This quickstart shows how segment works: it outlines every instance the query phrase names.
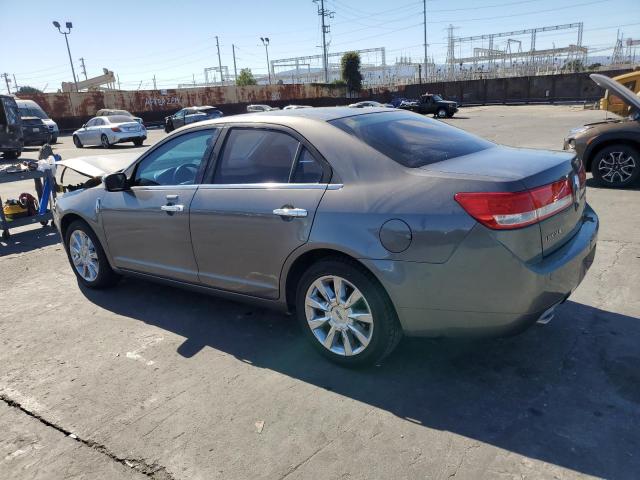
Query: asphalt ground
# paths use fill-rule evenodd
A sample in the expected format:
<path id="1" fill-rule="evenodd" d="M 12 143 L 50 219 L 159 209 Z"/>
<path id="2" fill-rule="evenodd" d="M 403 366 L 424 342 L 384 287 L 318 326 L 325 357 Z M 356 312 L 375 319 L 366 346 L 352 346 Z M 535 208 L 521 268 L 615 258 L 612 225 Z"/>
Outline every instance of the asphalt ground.
<path id="1" fill-rule="evenodd" d="M 518 337 L 470 341 L 406 339 L 381 366 L 351 372 L 326 362 L 308 345 L 290 317 L 257 308 L 128 278 L 109 291 L 90 291 L 79 287 L 53 229 L 34 227 L 17 230 L 9 241 L 0 244 L 0 478 L 23 479 L 99 478 L 210 479 L 283 479 L 464 478 L 477 479 L 545 478 L 638 478 L 640 457 L 640 190 L 603 190 L 588 180 L 588 201 L 600 216 L 601 224 L 596 259 L 585 279 L 549 325 L 536 325 Z M 493 106 L 462 109 L 449 123 L 508 145 L 559 149 L 567 129 L 603 118 L 605 113 L 566 106 Z M 75 149 L 67 136 L 54 148 L 64 157 L 106 153 L 100 148 Z M 0 196 L 16 195 L 29 185 L 1 185 Z M 150 130 L 148 146 L 166 134 Z"/>

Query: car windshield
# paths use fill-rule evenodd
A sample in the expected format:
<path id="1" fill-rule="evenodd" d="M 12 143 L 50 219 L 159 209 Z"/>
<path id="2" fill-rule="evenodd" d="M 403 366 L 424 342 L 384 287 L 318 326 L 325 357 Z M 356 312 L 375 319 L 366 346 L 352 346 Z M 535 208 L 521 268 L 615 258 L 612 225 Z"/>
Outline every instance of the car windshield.
<path id="1" fill-rule="evenodd" d="M 437 95 L 434 94 L 432 97 L 434 101 L 441 101 L 444 99 L 441 96 Z"/>
<path id="2" fill-rule="evenodd" d="M 387 112 L 359 115 L 332 120 L 329 123 L 354 136 L 373 148 L 406 167 L 415 168 L 441 161 L 477 152 L 493 146 L 495 144 L 439 121 L 427 118 L 413 113 L 403 112 Z"/>
<path id="3" fill-rule="evenodd" d="M 131 122 L 132 118 L 128 116 L 124 115 L 110 115 L 107 117 L 110 123 L 120 123 Z"/>

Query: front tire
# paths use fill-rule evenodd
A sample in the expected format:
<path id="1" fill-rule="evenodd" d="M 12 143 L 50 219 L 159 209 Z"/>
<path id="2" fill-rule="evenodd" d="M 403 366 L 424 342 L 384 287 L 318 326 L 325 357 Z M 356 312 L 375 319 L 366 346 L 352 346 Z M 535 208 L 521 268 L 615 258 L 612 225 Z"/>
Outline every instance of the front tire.
<path id="1" fill-rule="evenodd" d="M 394 350 L 402 336 L 402 332 L 394 307 L 385 291 L 372 274 L 354 261 L 337 257 L 320 261 L 309 268 L 299 281 L 296 298 L 296 315 L 305 335 L 321 354 L 333 362 L 348 367 L 357 367 L 377 364 Z"/>
<path id="2" fill-rule="evenodd" d="M 592 162 L 591 169 L 594 179 L 598 185 L 607 187 L 618 188 L 624 188 L 634 183 L 640 175 L 640 155 L 637 150 L 624 144 L 620 144 L 607 147 L 597 152 Z"/>
<path id="3" fill-rule="evenodd" d="M 442 108 L 441 108 L 439 109 L 438 109 L 436 114 L 438 118 L 445 118 L 447 117 L 447 113 L 446 109 Z"/>
<path id="4" fill-rule="evenodd" d="M 108 137 L 104 134 L 102 134 L 101 137 L 101 144 L 103 148 L 107 149 L 111 148 L 112 145 L 109 142 Z"/>
<path id="5" fill-rule="evenodd" d="M 77 149 L 78 148 L 83 148 L 83 145 L 81 141 L 78 136 L 74 135 L 73 138 L 73 142 Z"/>
<path id="6" fill-rule="evenodd" d="M 106 288 L 115 285 L 121 277 L 111 269 L 104 251 L 96 235 L 86 222 L 79 220 L 75 220 L 67 229 L 65 233 L 64 243 L 70 264 L 79 282 L 86 287 L 94 289 Z"/>

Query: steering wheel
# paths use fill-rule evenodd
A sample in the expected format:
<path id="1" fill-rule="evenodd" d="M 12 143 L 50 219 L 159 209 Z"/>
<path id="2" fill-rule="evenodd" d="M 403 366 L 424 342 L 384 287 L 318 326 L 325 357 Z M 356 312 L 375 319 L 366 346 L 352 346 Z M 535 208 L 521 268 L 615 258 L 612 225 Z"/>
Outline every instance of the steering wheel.
<path id="1" fill-rule="evenodd" d="M 174 184 L 179 185 L 185 184 L 189 184 L 194 182 L 199 168 L 197 164 L 184 164 L 179 166 L 175 169 L 174 176 Z"/>

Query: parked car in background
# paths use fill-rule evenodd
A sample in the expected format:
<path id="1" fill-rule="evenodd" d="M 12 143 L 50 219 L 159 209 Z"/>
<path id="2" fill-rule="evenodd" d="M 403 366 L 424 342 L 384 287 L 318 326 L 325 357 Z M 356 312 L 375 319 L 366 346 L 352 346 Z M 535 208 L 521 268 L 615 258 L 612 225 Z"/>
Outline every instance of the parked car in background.
<path id="1" fill-rule="evenodd" d="M 603 97 L 600 101 L 600 110 L 607 110 L 620 116 L 625 117 L 629 114 L 629 104 L 616 95 L 608 89 L 606 89 Z M 614 77 L 612 79 L 636 94 L 640 94 L 640 69 L 636 69 L 635 71 Z"/>
<path id="2" fill-rule="evenodd" d="M 23 141 L 22 124 L 17 104 L 13 96 L 7 95 L 0 95 L 0 151 L 5 159 L 13 159 L 17 158 L 21 155 L 23 147 Z"/>
<path id="3" fill-rule="evenodd" d="M 179 128 L 186 125 L 212 119 L 218 118 L 223 116 L 223 113 L 217 107 L 209 106 L 196 106 L 184 108 L 174 114 L 165 118 L 165 132 L 169 133 L 175 129 Z"/>
<path id="4" fill-rule="evenodd" d="M 262 104 L 251 104 L 253 105 L 248 105 L 246 109 L 249 113 L 261 112 L 265 111 L 280 110 L 276 107 L 272 107 L 268 105 Z"/>
<path id="5" fill-rule="evenodd" d="M 418 101 L 408 101 L 402 102 L 399 106 L 399 108 L 422 114 L 432 114 L 440 118 L 453 117 L 458 110 L 457 102 L 445 100 L 439 95 L 435 94 L 423 94 Z"/>
<path id="6" fill-rule="evenodd" d="M 306 337 L 328 359 L 349 366 L 376 364 L 396 347 L 402 335 L 441 336 L 499 335 L 519 332 L 538 321 L 550 321 L 556 306 L 565 301 L 584 277 L 594 258 L 599 219 L 586 202 L 585 174 L 573 153 L 502 147 L 439 121 L 401 110 L 384 108 L 353 109 L 343 107 L 302 109 L 237 116 L 194 124 L 167 136 L 131 163 L 130 157 L 111 164 L 112 171 L 93 172 L 105 185 L 58 196 L 54 216 L 78 282 L 89 289 L 114 285 L 123 273 L 295 312 Z M 59 162 L 69 162 L 101 165 L 92 156 Z"/>
<path id="7" fill-rule="evenodd" d="M 348 105 L 348 107 L 353 108 L 358 108 L 379 107 L 386 107 L 393 108 L 395 107 L 391 104 L 383 104 L 379 102 L 375 101 L 362 101 L 354 103 Z"/>
<path id="8" fill-rule="evenodd" d="M 43 120 L 37 117 L 29 116 L 21 116 L 22 126 L 23 142 L 24 146 L 41 146 L 50 142 L 51 136 L 48 127 Z"/>
<path id="9" fill-rule="evenodd" d="M 80 148 L 91 145 L 100 145 L 105 148 L 109 148 L 117 143 L 132 142 L 136 146 L 141 146 L 147 137 L 147 132 L 145 127 L 128 116 L 122 115 L 111 115 L 107 116 L 94 117 L 73 133 L 73 141 L 76 147 Z"/>
<path id="10" fill-rule="evenodd" d="M 626 105 L 626 109 L 630 111 L 630 115 L 623 119 L 613 119 L 592 123 L 573 129 L 564 140 L 564 150 L 575 151 L 585 166 L 586 170 L 591 172 L 595 181 L 600 185 L 616 188 L 622 188 L 634 184 L 640 177 L 640 97 L 623 85 L 610 78 L 600 74 L 590 74 L 591 79 L 604 89 L 614 94 Z"/>
<path id="11" fill-rule="evenodd" d="M 130 117 L 139 123 L 143 125 L 143 120 L 141 117 L 137 117 L 125 110 L 113 109 L 99 109 L 95 116 L 105 116 L 122 115 Z"/>
<path id="12" fill-rule="evenodd" d="M 283 110 L 299 109 L 304 108 L 313 108 L 312 106 L 306 105 L 288 105 L 283 108 Z"/>
<path id="13" fill-rule="evenodd" d="M 54 144 L 56 143 L 59 135 L 59 129 L 57 123 L 51 119 L 49 117 L 45 111 L 33 100 L 26 100 L 16 99 L 16 101 L 21 117 L 36 117 L 42 120 L 46 126 L 51 136 L 49 143 Z"/>

